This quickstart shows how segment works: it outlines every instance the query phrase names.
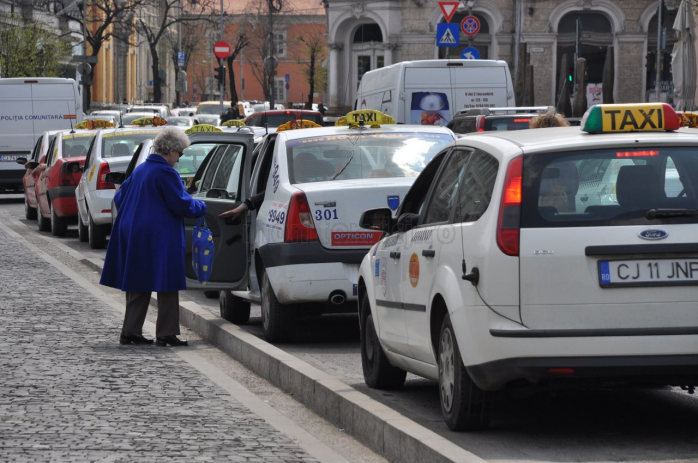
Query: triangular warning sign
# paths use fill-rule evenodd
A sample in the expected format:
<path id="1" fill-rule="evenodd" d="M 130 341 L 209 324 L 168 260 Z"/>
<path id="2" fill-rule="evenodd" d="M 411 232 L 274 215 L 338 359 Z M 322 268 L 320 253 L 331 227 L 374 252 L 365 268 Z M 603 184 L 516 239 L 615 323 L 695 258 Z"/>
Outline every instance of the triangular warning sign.
<path id="1" fill-rule="evenodd" d="M 450 22 L 455 14 L 460 3 L 453 1 L 443 1 L 438 3 L 440 8 L 446 21 L 446 22 Z"/>
<path id="2" fill-rule="evenodd" d="M 452 34 L 450 29 L 446 29 L 445 32 L 439 41 L 439 44 L 455 44 L 456 40 Z"/>

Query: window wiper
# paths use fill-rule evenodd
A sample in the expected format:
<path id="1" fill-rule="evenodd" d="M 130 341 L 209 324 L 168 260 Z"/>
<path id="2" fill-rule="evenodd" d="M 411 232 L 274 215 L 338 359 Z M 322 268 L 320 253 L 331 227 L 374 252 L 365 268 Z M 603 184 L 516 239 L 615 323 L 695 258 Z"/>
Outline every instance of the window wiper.
<path id="1" fill-rule="evenodd" d="M 353 148 L 352 153 L 349 159 L 339 171 L 335 174 L 331 180 L 334 180 L 343 173 L 353 159 L 355 154 L 355 150 Z"/>
<path id="2" fill-rule="evenodd" d="M 645 217 L 650 220 L 657 218 L 668 217 L 677 217 L 698 216 L 698 210 L 694 209 L 677 208 L 675 209 L 651 209 L 646 212 Z"/>

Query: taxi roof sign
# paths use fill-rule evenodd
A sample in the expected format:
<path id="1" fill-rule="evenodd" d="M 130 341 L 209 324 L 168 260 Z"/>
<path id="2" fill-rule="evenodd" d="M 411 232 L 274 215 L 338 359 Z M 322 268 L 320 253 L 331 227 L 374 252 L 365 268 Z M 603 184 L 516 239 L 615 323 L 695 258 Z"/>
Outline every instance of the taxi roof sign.
<path id="1" fill-rule="evenodd" d="M 221 124 L 221 126 L 226 127 L 245 127 L 246 125 L 244 121 L 236 119 L 232 119 L 225 122 Z"/>
<path id="2" fill-rule="evenodd" d="M 335 126 L 348 126 L 351 128 L 359 127 L 363 125 L 373 128 L 378 128 L 383 124 L 395 124 L 394 118 L 377 110 L 357 110 L 349 113 L 345 116 L 341 117 L 336 121 Z"/>
<path id="3" fill-rule="evenodd" d="M 202 132 L 222 132 L 222 130 L 212 125 L 208 124 L 200 124 L 193 126 L 183 132 L 187 134 Z"/>
<path id="4" fill-rule="evenodd" d="M 277 127 L 277 132 L 288 130 L 302 129 L 313 128 L 321 128 L 322 126 L 312 121 L 308 120 L 291 120 Z"/>
<path id="5" fill-rule="evenodd" d="M 672 107 L 665 103 L 640 103 L 638 104 L 603 104 L 593 106 L 586 111 L 581 123 L 581 130 L 590 134 L 601 133 L 633 132 L 668 131 L 677 130 L 681 125 L 681 120 Z"/>
<path id="6" fill-rule="evenodd" d="M 136 119 L 130 123 L 133 125 L 143 127 L 149 125 L 151 125 L 155 127 L 167 125 L 167 121 L 163 118 L 158 116 L 152 117 L 144 117 Z"/>
<path id="7" fill-rule="evenodd" d="M 83 129 L 92 130 L 100 128 L 114 128 L 115 124 L 111 122 L 106 120 L 98 119 L 90 120 L 88 119 L 76 124 L 74 127 L 76 129 Z"/>

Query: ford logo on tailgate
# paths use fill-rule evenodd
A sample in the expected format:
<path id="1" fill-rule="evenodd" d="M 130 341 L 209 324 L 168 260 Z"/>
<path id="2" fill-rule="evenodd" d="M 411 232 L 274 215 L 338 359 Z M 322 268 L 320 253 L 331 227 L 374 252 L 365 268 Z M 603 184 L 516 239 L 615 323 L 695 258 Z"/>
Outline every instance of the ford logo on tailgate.
<path id="1" fill-rule="evenodd" d="M 655 229 L 648 229 L 650 230 L 645 230 L 638 233 L 638 236 L 643 239 L 650 240 L 660 240 L 665 238 L 669 235 L 667 231 Z"/>

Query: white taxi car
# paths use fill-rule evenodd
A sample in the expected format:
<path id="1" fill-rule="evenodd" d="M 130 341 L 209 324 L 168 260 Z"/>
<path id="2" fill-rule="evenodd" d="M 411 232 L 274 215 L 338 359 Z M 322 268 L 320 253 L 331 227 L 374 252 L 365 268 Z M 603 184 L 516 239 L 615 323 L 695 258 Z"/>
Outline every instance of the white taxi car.
<path id="1" fill-rule="evenodd" d="M 588 110 L 581 127 L 557 128 L 488 133 L 465 137 L 440 152 L 416 180 L 393 220 L 389 210 L 368 210 L 362 217 L 362 226 L 389 232 L 362 261 L 359 276 L 362 363 L 366 383 L 373 388 L 399 388 L 408 372 L 439 381 L 442 414 L 451 430 L 473 430 L 487 427 L 494 391 L 528 384 L 547 385 L 617 382 L 643 382 L 692 388 L 698 385 L 698 253 L 698 130 L 679 128 L 679 119 L 669 105 L 661 104 L 599 105 Z M 617 173 L 583 189 L 584 170 L 591 165 L 617 169 Z M 607 194 L 603 200 L 587 205 L 580 197 Z"/>
<path id="2" fill-rule="evenodd" d="M 154 138 L 159 132 L 159 128 L 133 128 L 101 129 L 93 140 L 87 153 L 82 176 L 75 191 L 78 209 L 78 233 L 80 241 L 88 241 L 92 249 L 102 248 L 106 247 L 106 239 L 111 223 L 111 203 L 115 193 L 114 184 L 106 181 L 105 175 L 112 171 L 123 171 L 130 161 L 136 149 L 143 140 Z"/>
<path id="3" fill-rule="evenodd" d="M 352 112 L 335 127 L 286 130 L 299 122 L 292 121 L 266 137 L 254 152 L 229 148 L 210 153 L 194 177 L 192 194 L 208 204 L 206 219 L 213 234 L 216 247 L 212 278 L 205 287 L 195 281 L 193 270 L 187 263 L 188 287 L 194 289 L 221 290 L 221 316 L 235 323 L 244 324 L 249 318 L 251 300 L 261 303 L 264 335 L 269 342 L 280 342 L 292 339 L 297 315 L 356 311 L 357 280 L 359 263 L 369 248 L 380 239 L 382 232 L 361 230 L 358 224 L 361 213 L 368 207 L 388 206 L 395 210 L 415 178 L 437 152 L 456 138 L 447 128 L 395 125 L 392 119 L 374 111 Z M 216 215 L 233 208 L 249 197 L 261 194 L 264 198 L 259 207 L 247 214 L 247 222 L 228 226 Z M 218 134 L 233 137 L 248 137 L 251 146 L 253 134 L 241 132 Z M 305 126 L 317 126 L 309 121 L 303 121 Z"/>

